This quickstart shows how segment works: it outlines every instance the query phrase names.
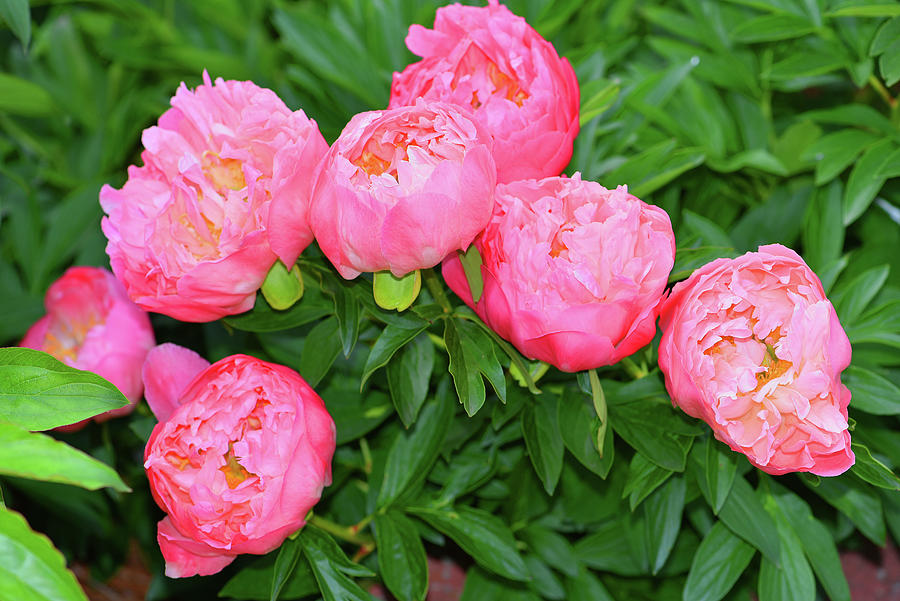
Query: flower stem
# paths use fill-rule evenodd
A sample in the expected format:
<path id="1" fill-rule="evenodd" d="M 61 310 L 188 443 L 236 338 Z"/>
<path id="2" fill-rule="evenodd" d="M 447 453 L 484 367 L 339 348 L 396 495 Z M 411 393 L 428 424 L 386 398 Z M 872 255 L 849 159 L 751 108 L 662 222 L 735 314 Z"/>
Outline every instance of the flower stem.
<path id="1" fill-rule="evenodd" d="M 639 367 L 630 357 L 626 357 L 621 360 L 621 363 L 626 372 L 634 379 L 640 379 L 648 375 L 648 370 L 644 367 Z"/>
<path id="2" fill-rule="evenodd" d="M 375 543 L 371 536 L 360 534 L 354 530 L 354 526 L 349 527 L 343 526 L 323 517 L 313 514 L 308 517 L 308 523 L 340 539 L 360 546 L 366 548 L 370 548 L 374 549 Z"/>
<path id="3" fill-rule="evenodd" d="M 892 97 L 890 93 L 880 80 L 874 75 L 870 75 L 868 79 L 869 83 L 879 96 L 888 104 L 891 109 L 896 109 L 898 105 L 898 101 L 896 98 Z"/>
<path id="4" fill-rule="evenodd" d="M 591 369 L 588 373 L 591 387 L 592 399 L 595 411 L 600 422 L 600 426 L 597 435 L 597 443 L 598 453 L 602 456 L 608 422 L 608 411 L 604 392 L 598 376 L 595 369 Z"/>
<path id="5" fill-rule="evenodd" d="M 453 308 L 438 278 L 433 269 L 423 269 L 421 272 L 427 288 L 434 299 L 442 308 L 445 313 L 451 313 Z"/>

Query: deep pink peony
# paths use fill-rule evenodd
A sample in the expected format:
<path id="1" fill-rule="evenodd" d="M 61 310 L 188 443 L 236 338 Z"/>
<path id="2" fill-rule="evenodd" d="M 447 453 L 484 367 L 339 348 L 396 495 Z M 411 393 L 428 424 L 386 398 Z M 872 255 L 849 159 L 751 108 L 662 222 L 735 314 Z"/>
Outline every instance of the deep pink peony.
<path id="1" fill-rule="evenodd" d="M 144 391 L 140 372 L 146 356 L 155 343 L 154 336 L 148 315 L 131 301 L 122 285 L 108 270 L 96 267 L 78 266 L 69 269 L 49 287 L 45 297 L 46 315 L 32 325 L 21 342 L 20 346 L 47 352 L 68 365 L 95 373 L 113 383 L 129 401 L 129 405 L 103 413 L 92 418 L 99 421 L 130 413 Z M 74 429 L 82 426 L 89 420 L 85 420 L 62 429 Z"/>
<path id="2" fill-rule="evenodd" d="M 655 334 L 655 322 L 661 298 L 674 261 L 675 241 L 667 213 L 630 195 L 624 187 L 611 191 L 576 174 L 573 178 L 553 177 L 498 185 L 493 218 L 474 243 L 482 257 L 483 296 L 475 304 L 458 256 L 447 257 L 442 268 L 446 283 L 498 334 L 511 342 L 527 357 L 548 362 L 562 370 L 572 372 L 612 364 L 649 343 Z"/>
<path id="3" fill-rule="evenodd" d="M 494 136 L 494 156 L 498 170 L 498 181 L 505 182 L 558 175 L 570 160 L 579 125 L 580 92 L 574 71 L 567 60 L 559 57 L 554 47 L 524 21 L 494 0 L 490 0 L 487 7 L 473 7 L 456 4 L 437 9 L 433 31 L 419 25 L 411 25 L 406 42 L 410 50 L 424 59 L 406 67 L 403 72 L 394 74 L 390 103 L 391 108 L 413 103 L 418 98 L 451 102 L 474 109 L 476 117 Z"/>
<path id="4" fill-rule="evenodd" d="M 307 223 L 308 200 L 315 167 L 328 148 L 315 123 L 299 110 L 292 113 L 272 91 L 247 82 L 217 80 L 213 86 L 204 72 L 204 84 L 191 91 L 182 84 L 156 126 L 143 131 L 143 167 L 129 166 L 127 183 L 119 190 L 104 185 L 99 200 L 107 216 L 101 222 L 113 271 L 125 285 L 131 298 L 142 307 L 184 321 L 209 321 L 251 309 L 257 292 L 278 255 L 289 268 L 313 237 Z"/>
<path id="5" fill-rule="evenodd" d="M 826 298 L 819 279 L 795 252 L 780 245 L 769 245 L 734 259 L 718 259 L 695 271 L 686 281 L 678 283 L 662 309 L 660 322 L 663 332 L 658 359 L 672 400 L 688 414 L 706 420 L 719 440 L 747 456 L 751 463 L 771 474 L 805 471 L 828 477 L 847 471 L 854 461 L 847 421 L 850 392 L 840 381 L 840 373 L 850 364 L 851 346 L 831 303 Z"/>
<path id="6" fill-rule="evenodd" d="M 153 429 L 145 450 L 145 467 L 155 501 L 169 515 L 159 523 L 158 540 L 170 578 L 215 574 L 241 553 L 264 554 L 278 547 L 286 537 L 304 525 L 307 513 L 318 502 L 324 486 L 331 483 L 331 461 L 335 448 L 335 426 L 321 399 L 294 370 L 244 355 L 233 355 L 211 365 L 193 352 L 172 344 L 163 344 L 151 351 L 144 369 L 148 400 L 160 421 Z"/>
<path id="7" fill-rule="evenodd" d="M 451 104 L 418 102 L 413 106 L 390 110 L 365 112 L 354 116 L 334 143 L 323 161 L 317 180 L 310 210 L 310 222 L 320 248 L 345 279 L 353 279 L 362 272 L 390 271 L 398 277 L 421 268 L 433 267 L 453 250 L 466 248 L 488 221 L 493 204 L 496 170 L 490 153 L 491 137 L 468 116 Z"/>

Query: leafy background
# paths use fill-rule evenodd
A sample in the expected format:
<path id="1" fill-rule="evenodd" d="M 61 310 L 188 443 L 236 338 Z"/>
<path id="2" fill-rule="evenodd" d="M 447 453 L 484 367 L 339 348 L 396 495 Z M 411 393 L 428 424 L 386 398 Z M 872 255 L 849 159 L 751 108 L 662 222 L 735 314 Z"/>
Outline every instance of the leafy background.
<path id="1" fill-rule="evenodd" d="M 599 370 L 609 409 L 609 426 L 600 456 L 590 382 L 550 369 L 530 391 L 513 377 L 539 370 L 484 330 L 451 294 L 452 313 L 441 311 L 441 291 L 425 292 L 413 310 L 400 315 L 375 308 L 368 279 L 343 282 L 312 248 L 301 257 L 308 293 L 291 311 L 274 313 L 261 298 L 250 314 L 206 325 L 187 325 L 154 315 L 157 339 L 189 345 L 212 360 L 245 351 L 294 367 L 321 392 L 339 427 L 333 484 L 315 509 L 318 522 L 265 558 L 244 557 L 217 577 L 176 581 L 165 579 L 154 533 L 160 514 L 148 493 L 141 451 L 154 421 L 148 410 L 57 438 L 116 469 L 121 477 L 78 489 L 44 474 L 0 472 L 0 488 L 9 509 L 0 512 L 0 551 L 16 540 L 32 541 L 28 552 L 58 576 L 62 558 L 28 528 L 47 534 L 68 561 L 88 562 L 96 579 L 107 579 L 125 561 L 132 540 L 154 575 L 148 600 L 185 597 L 366 599 L 361 583 L 380 579 L 399 599 L 420 599 L 426 587 L 425 555 L 451 555 L 469 571 L 463 599 L 750 599 L 850 599 L 836 549 L 900 539 L 900 482 L 891 470 L 900 466 L 900 133 L 900 4 L 836 0 L 511 0 L 508 4 L 554 44 L 574 65 L 582 88 L 582 128 L 569 169 L 610 187 L 627 182 L 632 193 L 669 211 L 679 249 L 672 282 L 714 257 L 733 256 L 774 241 L 796 248 L 822 279 L 853 345 L 853 363 L 843 378 L 854 394 L 850 412 L 857 466 L 841 477 L 766 476 L 710 437 L 708 428 L 672 409 L 656 366 L 656 343 L 621 365 Z M 432 24 L 435 0 L 338 0 L 331 2 L 130 0 L 0 2 L 0 263 L 0 341 L 13 345 L 41 314 L 45 288 L 71 264 L 107 265 L 97 195 L 102 183 L 123 184 L 126 166 L 139 161 L 140 131 L 154 123 L 181 81 L 195 87 L 204 68 L 214 77 L 252 79 L 315 119 L 330 143 L 354 113 L 386 106 L 392 72 L 415 60 L 402 43 L 410 23 Z M 61 582 L 60 598 L 80 598 L 69 582 Z M 0 431 L 1 450 L 18 433 Z"/>

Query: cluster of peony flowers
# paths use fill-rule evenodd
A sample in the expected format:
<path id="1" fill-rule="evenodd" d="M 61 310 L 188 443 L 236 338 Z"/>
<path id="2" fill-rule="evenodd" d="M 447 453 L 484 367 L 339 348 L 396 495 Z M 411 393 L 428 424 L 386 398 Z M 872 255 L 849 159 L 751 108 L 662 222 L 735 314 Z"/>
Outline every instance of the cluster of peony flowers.
<path id="1" fill-rule="evenodd" d="M 839 379 L 850 358 L 850 345 L 815 275 L 793 251 L 772 245 L 734 260 L 715 260 L 665 294 L 677 247 L 667 212 L 617 188 L 563 174 L 579 127 L 579 89 L 572 66 L 521 18 L 491 0 L 485 7 L 449 6 L 438 10 L 433 30 L 412 25 L 406 45 L 423 59 L 394 74 L 389 108 L 354 115 L 330 149 L 314 122 L 254 83 L 204 79 L 194 91 L 182 85 L 156 126 L 143 132 L 143 167 L 131 166 L 122 189 L 105 186 L 100 194 L 111 267 L 124 288 L 106 272 L 75 267 L 48 291 L 47 314 L 21 342 L 108 377 L 135 403 L 143 387 L 158 422 L 145 449 L 145 466 L 155 500 L 168 515 L 159 525 L 158 538 L 170 577 L 216 573 L 241 553 L 268 553 L 299 527 L 330 481 L 336 430 L 322 400 L 295 371 L 242 354 L 211 364 L 191 351 L 167 343 L 155 348 L 145 309 L 186 321 L 209 321 L 249 310 L 280 260 L 289 273 L 313 238 L 344 279 L 374 273 L 376 301 L 381 281 L 401 280 L 441 264 L 446 284 L 494 330 L 526 356 L 571 373 L 613 364 L 651 343 L 661 314 L 660 366 L 674 404 L 711 425 L 715 436 L 771 474 L 802 471 L 834 476 L 853 464 L 847 421 L 848 392 Z M 416 297 L 418 282 L 408 297 L 391 306 L 402 310 Z"/>

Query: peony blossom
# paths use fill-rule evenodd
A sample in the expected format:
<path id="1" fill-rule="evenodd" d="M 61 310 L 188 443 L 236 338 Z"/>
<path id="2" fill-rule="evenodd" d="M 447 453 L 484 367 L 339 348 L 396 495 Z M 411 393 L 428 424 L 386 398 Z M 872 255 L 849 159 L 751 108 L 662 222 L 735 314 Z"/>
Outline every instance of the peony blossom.
<path id="1" fill-rule="evenodd" d="M 456 4 L 437 9 L 433 31 L 419 25 L 411 26 L 405 44 L 423 60 L 407 66 L 403 72 L 393 74 L 390 108 L 411 104 L 418 98 L 450 102 L 473 109 L 476 117 L 494 137 L 494 155 L 500 183 L 558 175 L 570 160 L 579 126 L 580 92 L 575 74 L 567 59 L 559 57 L 554 47 L 524 21 L 494 0 L 486 7 L 473 7 Z"/>
<path id="2" fill-rule="evenodd" d="M 129 166 L 127 182 L 119 191 L 107 185 L 100 191 L 100 203 L 108 216 L 101 220 L 112 268 L 138 306 L 185 321 L 209 321 L 251 309 L 257 292 L 278 256 L 289 268 L 313 237 L 305 219 L 314 168 L 328 148 L 315 123 L 301 111 L 291 112 L 273 92 L 249 82 L 215 80 L 215 86 L 204 72 L 204 84 L 191 91 L 182 84 L 156 126 L 143 131 L 143 167 Z"/>
<path id="3" fill-rule="evenodd" d="M 565 371 L 573 372 L 612 364 L 649 343 L 655 334 L 655 321 L 667 278 L 674 263 L 675 241 L 667 213 L 628 194 L 625 186 L 611 191 L 576 174 L 573 178 L 555 177 L 497 185 L 495 211 L 485 230 L 474 242 L 482 257 L 483 296 L 475 303 L 458 256 L 447 257 L 442 268 L 447 285 L 502 337 L 510 341 L 528 358 L 543 360 Z"/>
<path id="4" fill-rule="evenodd" d="M 794 251 L 777 244 L 764 246 L 735 259 L 718 259 L 695 271 L 686 281 L 677 284 L 662 310 L 659 361 L 671 399 L 687 413 L 708 423 L 717 438 L 748 457 L 752 464 L 771 474 L 806 471 L 827 477 L 845 472 L 854 462 L 847 422 L 850 391 L 841 383 L 840 374 L 850 363 L 851 345 L 817 277 Z"/>
<path id="5" fill-rule="evenodd" d="M 127 406 L 106 412 L 92 418 L 98 421 L 129 413 L 141 398 L 143 390 L 141 371 L 146 355 L 156 343 L 148 315 L 131 301 L 121 283 L 105 268 L 78 266 L 69 269 L 49 287 L 45 297 L 46 315 L 32 325 L 19 346 L 44 351 L 70 366 L 95 373 L 113 383 L 130 402 Z M 88 420 L 61 429 L 75 429 L 84 425 Z"/>
<path id="6" fill-rule="evenodd" d="M 397 278 L 418 269 L 436 266 L 449 252 L 467 247 L 490 218 L 497 172 L 490 153 L 491 137 L 468 116 L 452 105 L 418 101 L 415 106 L 361 113 L 351 119 L 324 159 L 317 180 L 310 210 L 310 221 L 320 248 L 345 279 L 353 279 L 362 272 L 391 271 Z"/>
<path id="7" fill-rule="evenodd" d="M 320 397 L 293 370 L 244 355 L 233 355 L 210 365 L 191 350 L 165 343 L 151 351 L 144 369 L 148 401 L 160 420 L 151 433 L 144 453 L 145 467 L 154 499 L 168 515 L 158 525 L 158 540 L 166 565 L 166 575 L 173 578 L 217 573 L 242 553 L 264 554 L 278 547 L 286 537 L 304 525 L 307 513 L 318 502 L 324 486 L 331 483 L 331 461 L 335 448 L 335 426 Z"/>

